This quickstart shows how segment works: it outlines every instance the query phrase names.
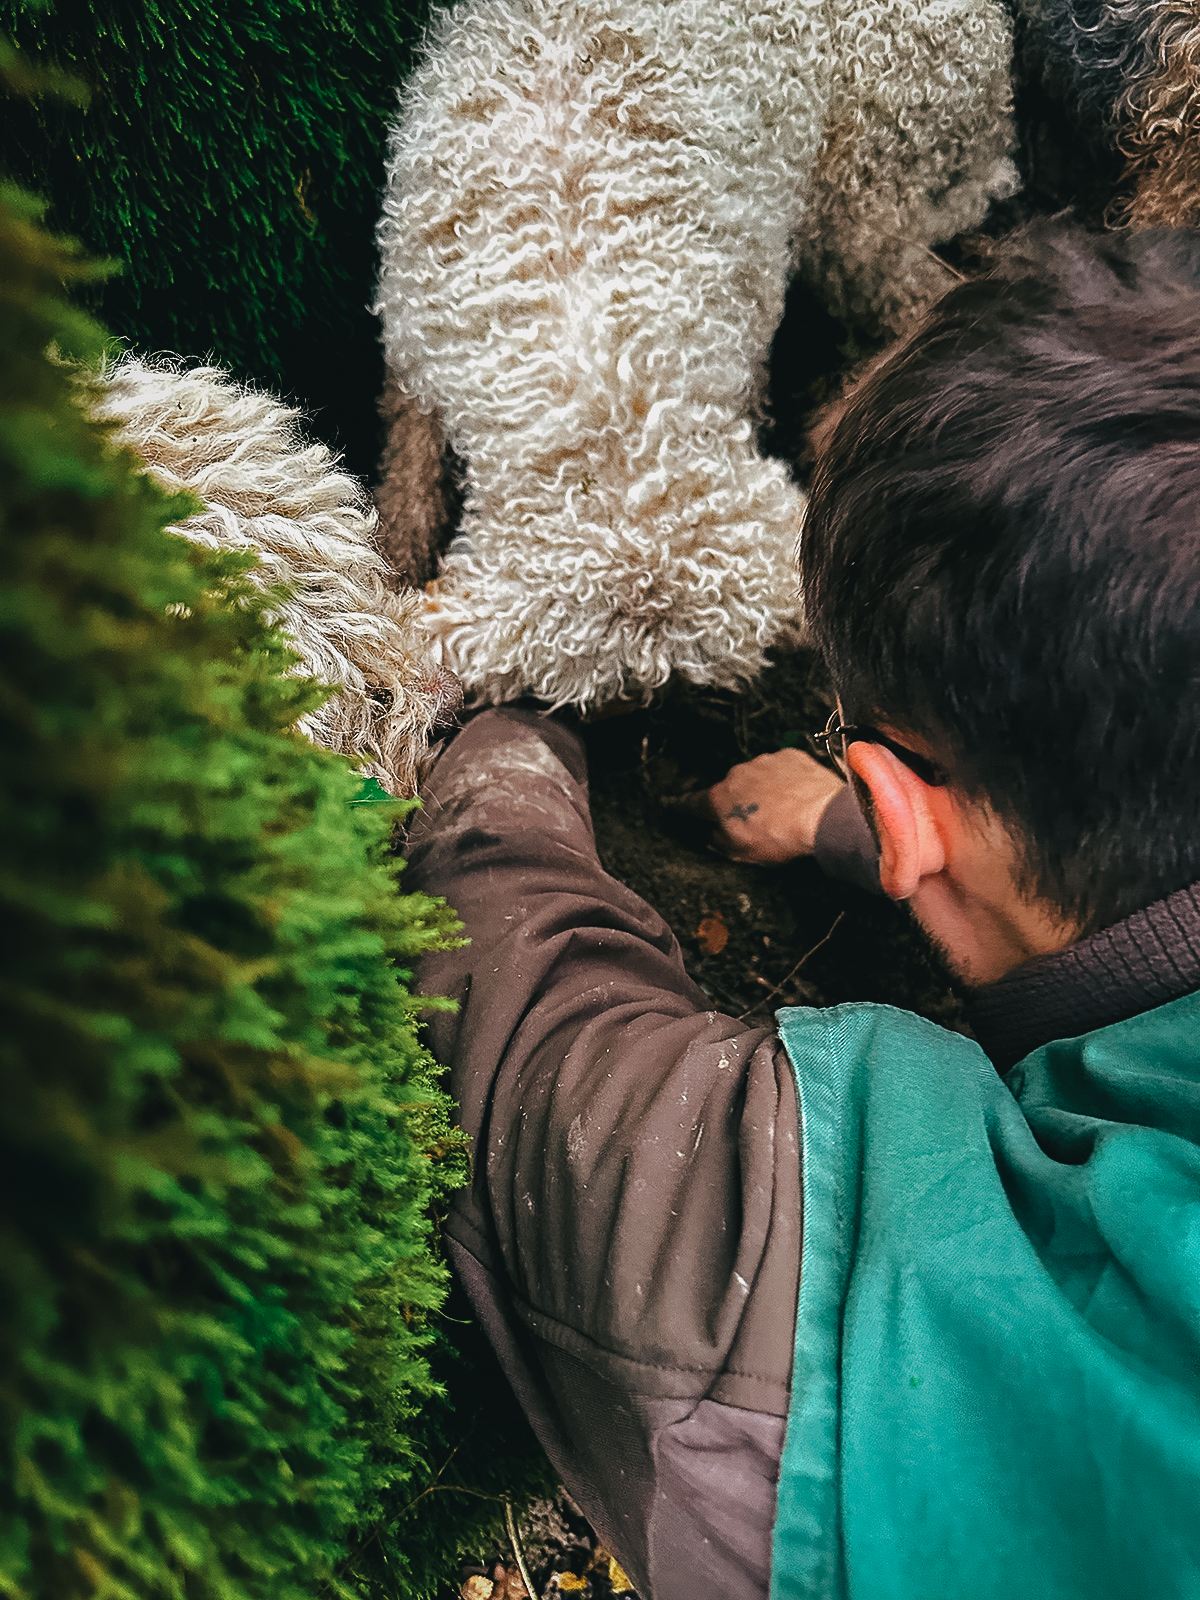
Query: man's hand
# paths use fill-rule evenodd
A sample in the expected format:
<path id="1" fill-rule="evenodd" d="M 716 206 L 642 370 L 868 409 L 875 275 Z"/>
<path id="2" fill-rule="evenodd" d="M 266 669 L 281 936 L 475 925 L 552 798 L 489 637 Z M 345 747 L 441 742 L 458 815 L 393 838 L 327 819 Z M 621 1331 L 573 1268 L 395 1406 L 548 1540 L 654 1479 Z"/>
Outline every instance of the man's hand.
<path id="1" fill-rule="evenodd" d="M 818 825 L 828 803 L 843 789 L 843 780 L 811 756 L 794 749 L 784 749 L 736 766 L 708 794 L 718 826 L 716 843 L 734 859 L 761 864 L 779 863 L 813 852 Z"/>

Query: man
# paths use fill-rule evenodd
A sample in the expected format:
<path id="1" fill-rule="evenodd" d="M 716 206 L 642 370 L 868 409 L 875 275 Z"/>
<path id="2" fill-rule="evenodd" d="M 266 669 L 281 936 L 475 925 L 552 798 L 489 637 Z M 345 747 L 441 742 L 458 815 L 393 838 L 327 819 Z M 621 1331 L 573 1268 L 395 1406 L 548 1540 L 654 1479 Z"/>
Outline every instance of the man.
<path id="1" fill-rule="evenodd" d="M 908 341 L 868 371 L 823 429 L 800 563 L 805 602 L 840 698 L 826 741 L 853 788 L 791 751 L 739 768 L 712 793 L 733 851 L 765 861 L 842 841 L 863 862 L 857 802 L 878 845 L 879 886 L 906 903 L 973 989 L 977 1044 L 898 1010 L 866 1004 L 779 1012 L 779 1032 L 719 1016 L 685 975 L 676 944 L 656 913 L 601 871 L 591 835 L 580 741 L 561 724 L 515 707 L 472 720 L 435 767 L 414 835 L 409 879 L 457 905 L 473 944 L 427 961 L 421 984 L 461 1002 L 429 1025 L 476 1148 L 474 1180 L 446 1224 L 450 1254 L 551 1459 L 648 1600 L 808 1595 L 941 1600 L 1200 1595 L 1200 717 L 1200 233 L 1088 236 L 1047 226 L 1010 245 L 983 279 L 955 288 Z"/>

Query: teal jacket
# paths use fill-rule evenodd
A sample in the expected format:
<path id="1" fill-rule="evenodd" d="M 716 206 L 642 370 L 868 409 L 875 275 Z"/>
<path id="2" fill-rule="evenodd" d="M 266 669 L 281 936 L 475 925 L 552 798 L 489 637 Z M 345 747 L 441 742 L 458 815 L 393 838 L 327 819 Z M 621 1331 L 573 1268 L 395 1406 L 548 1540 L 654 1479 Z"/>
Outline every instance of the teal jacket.
<path id="1" fill-rule="evenodd" d="M 779 1012 L 779 1027 L 798 1081 L 803 1125 L 804 1231 L 792 1400 L 779 1488 L 772 1574 L 772 1600 L 1196 1600 L 1200 1595 L 1200 996 L 1192 995 L 1093 1033 L 1037 1049 L 1001 1079 L 978 1046 L 909 1014 L 873 1005 Z"/>

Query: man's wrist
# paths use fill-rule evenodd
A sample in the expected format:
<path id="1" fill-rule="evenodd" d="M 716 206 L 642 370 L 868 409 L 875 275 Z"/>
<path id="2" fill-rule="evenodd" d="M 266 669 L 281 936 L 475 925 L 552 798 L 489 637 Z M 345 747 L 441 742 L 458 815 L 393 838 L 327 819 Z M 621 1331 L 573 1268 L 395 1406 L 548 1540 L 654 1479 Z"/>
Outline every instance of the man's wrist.
<path id="1" fill-rule="evenodd" d="M 853 789 L 847 785 L 827 803 L 817 827 L 813 854 L 820 867 L 828 876 L 850 883 L 874 893 L 880 893 L 878 846 Z"/>
<path id="2" fill-rule="evenodd" d="M 806 753 L 787 748 L 737 766 L 709 792 L 719 829 L 719 843 L 736 859 L 763 864 L 777 864 L 813 852 L 818 828 L 827 804 L 844 788 L 841 778 Z"/>

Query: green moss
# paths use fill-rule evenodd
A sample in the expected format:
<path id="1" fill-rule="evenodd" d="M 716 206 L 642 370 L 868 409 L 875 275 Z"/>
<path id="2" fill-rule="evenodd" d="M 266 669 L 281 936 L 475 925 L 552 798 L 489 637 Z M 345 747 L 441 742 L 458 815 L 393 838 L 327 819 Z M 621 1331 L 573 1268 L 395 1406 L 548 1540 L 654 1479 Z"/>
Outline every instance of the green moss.
<path id="1" fill-rule="evenodd" d="M 0 0 L 0 26 L 26 53 L 67 70 L 89 92 L 87 108 L 52 97 L 5 105 L 0 163 L 23 186 L 53 199 L 53 227 L 82 240 L 90 252 L 126 263 L 92 302 L 114 333 L 146 351 L 169 350 L 191 358 L 212 355 L 239 375 L 316 408 L 316 428 L 348 453 L 351 469 L 369 473 L 379 453 L 374 404 L 383 384 L 377 325 L 368 312 L 376 274 L 374 228 L 380 206 L 386 128 L 428 12 L 430 0 L 63 0 L 49 7 L 26 0 Z"/>
<path id="2" fill-rule="evenodd" d="M 396 893 L 387 807 L 352 807 L 358 774 L 288 731 L 321 691 L 281 674 L 291 660 L 239 558 L 199 552 L 164 529 L 188 509 L 155 490 L 76 407 L 71 374 L 44 352 L 92 356 L 103 336 L 62 301 L 61 285 L 88 269 L 41 230 L 34 205 L 11 191 L 0 200 L 0 1068 L 5 1110 L 0 1146 L 0 1594 L 55 1600 L 86 1596 L 282 1597 L 365 1592 L 338 1574 L 420 1462 L 407 1422 L 432 1383 L 424 1354 L 446 1277 L 430 1248 L 429 1208 L 462 1173 L 431 1063 L 414 1036 L 404 966 L 457 926 L 439 902 Z M 396 1571 L 407 1561 L 389 1527 L 379 1537 Z"/>

